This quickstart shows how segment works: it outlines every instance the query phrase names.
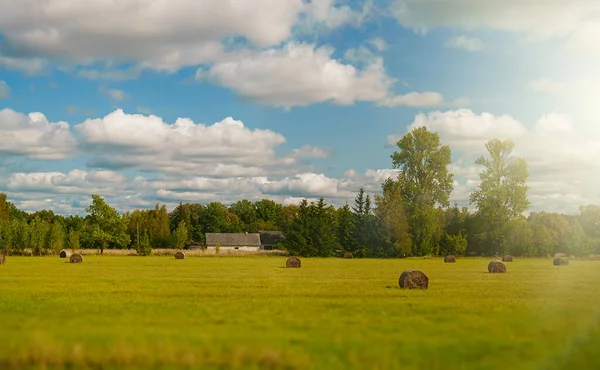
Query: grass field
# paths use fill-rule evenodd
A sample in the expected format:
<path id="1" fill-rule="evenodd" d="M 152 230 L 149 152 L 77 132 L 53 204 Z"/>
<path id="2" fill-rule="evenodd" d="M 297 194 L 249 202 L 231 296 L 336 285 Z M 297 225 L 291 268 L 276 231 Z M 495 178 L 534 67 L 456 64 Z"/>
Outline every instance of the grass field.
<path id="1" fill-rule="evenodd" d="M 262 256 L 246 257 L 199 257 L 176 260 L 170 257 L 84 256 L 84 264 L 67 264 L 63 259 L 48 257 L 8 257 L 6 265 L 0 267 L 0 369 L 80 369 L 155 368 L 168 369 L 191 368 L 408 369 L 600 369 L 600 261 L 572 261 L 570 266 L 554 267 L 551 260 L 517 260 L 508 264 L 507 274 L 487 274 L 487 259 L 459 259 L 456 264 L 444 264 L 441 259 L 374 260 L 304 259 L 301 269 L 285 269 L 285 257 Z M 410 291 L 397 288 L 399 274 L 407 268 L 419 268 L 430 277 L 429 291 Z"/>

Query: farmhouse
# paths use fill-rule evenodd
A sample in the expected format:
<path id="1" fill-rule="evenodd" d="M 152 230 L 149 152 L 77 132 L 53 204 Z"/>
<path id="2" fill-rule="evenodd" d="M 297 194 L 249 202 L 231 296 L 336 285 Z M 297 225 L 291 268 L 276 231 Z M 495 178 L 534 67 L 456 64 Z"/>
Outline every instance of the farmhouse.
<path id="1" fill-rule="evenodd" d="M 257 233 L 205 233 L 205 248 L 210 249 L 215 249 L 218 240 L 220 244 L 220 248 L 224 250 L 226 249 L 250 251 L 256 251 L 260 249 L 261 245 L 260 235 Z"/>
<path id="2" fill-rule="evenodd" d="M 261 245 L 260 248 L 262 250 L 270 250 L 274 249 L 274 246 L 279 243 L 283 243 L 284 239 L 284 234 L 280 231 L 259 231 Z"/>

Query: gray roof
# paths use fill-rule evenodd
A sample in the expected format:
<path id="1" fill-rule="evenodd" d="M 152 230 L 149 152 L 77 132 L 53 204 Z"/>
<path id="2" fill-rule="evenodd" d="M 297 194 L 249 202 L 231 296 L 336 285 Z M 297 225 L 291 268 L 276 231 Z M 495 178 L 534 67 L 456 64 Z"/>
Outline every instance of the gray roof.
<path id="1" fill-rule="evenodd" d="M 278 243 L 282 243 L 284 240 L 284 236 L 283 232 L 279 231 L 263 231 L 259 230 L 260 237 L 262 245 L 274 245 Z"/>
<path id="2" fill-rule="evenodd" d="M 261 244 L 260 239 L 260 235 L 257 233 L 247 233 L 249 234 L 241 233 L 206 233 L 206 246 L 215 246 L 217 241 L 219 241 L 221 247 L 236 246 L 259 247 Z"/>

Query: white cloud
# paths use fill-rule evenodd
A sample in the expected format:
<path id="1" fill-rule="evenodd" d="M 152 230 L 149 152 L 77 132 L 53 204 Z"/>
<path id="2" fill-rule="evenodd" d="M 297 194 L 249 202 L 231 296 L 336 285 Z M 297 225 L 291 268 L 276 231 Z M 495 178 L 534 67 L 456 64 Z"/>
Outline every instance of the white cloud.
<path id="1" fill-rule="evenodd" d="M 402 95 L 400 95 L 385 99 L 379 102 L 380 105 L 390 107 L 398 106 L 419 107 L 438 106 L 444 104 L 444 97 L 440 93 L 434 92 L 412 92 Z"/>
<path id="2" fill-rule="evenodd" d="M 65 122 L 50 123 L 42 113 L 31 113 L 28 115 L 21 114 L 10 109 L 4 109 L 0 111 L 0 144 L 0 152 L 16 155 L 25 155 L 32 159 L 53 160 L 68 158 L 74 155 L 75 140 L 71 134 L 69 128 L 69 124 Z"/>
<path id="3" fill-rule="evenodd" d="M 388 45 L 384 39 L 379 37 L 368 40 L 370 45 L 371 44 L 376 50 L 380 52 L 384 51 L 388 49 Z"/>
<path id="4" fill-rule="evenodd" d="M 271 49 L 254 54 L 244 55 L 228 61 L 218 62 L 207 72 L 210 79 L 219 84 L 232 89 L 244 96 L 268 105 L 289 108 L 293 106 L 305 106 L 313 103 L 330 101 L 342 105 L 348 105 L 358 101 L 378 101 L 386 98 L 393 81 L 385 72 L 380 59 L 359 70 L 351 65 L 342 63 L 331 58 L 334 50 L 329 47 L 317 47 L 313 44 L 289 43 L 282 49 Z"/>
<path id="5" fill-rule="evenodd" d="M 5 81 L 1 80 L 0 81 L 0 99 L 2 99 L 10 97 L 11 93 L 11 90 L 9 86 Z"/>
<path id="6" fill-rule="evenodd" d="M 396 0 L 392 8 L 395 17 L 402 25 L 423 31 L 431 28 L 448 27 L 470 30 L 487 29 L 512 32 L 525 33 L 532 37 L 546 37 L 563 36 L 579 28 L 582 22 L 592 16 L 600 9 L 600 4 L 593 0 L 576 0 L 572 1 L 558 0 L 507 0 L 500 2 L 460 0 Z"/>
<path id="7" fill-rule="evenodd" d="M 556 209 L 553 204 L 548 203 L 552 198 L 564 206 L 562 211 L 575 212 L 580 204 L 572 201 L 573 193 L 582 199 L 600 202 L 600 198 L 595 190 L 600 184 L 600 164 L 595 160 L 600 154 L 600 137 L 590 137 L 581 131 L 568 116 L 556 113 L 552 113 L 541 117 L 531 129 L 509 115 L 497 116 L 487 113 L 477 114 L 469 110 L 463 109 L 454 111 L 442 112 L 437 111 L 426 114 L 418 114 L 408 130 L 416 127 L 425 126 L 439 134 L 443 143 L 451 146 L 456 157 L 453 170 L 462 179 L 455 193 L 464 195 L 478 183 L 479 168 L 474 165 L 474 160 L 480 155 L 485 154 L 485 143 L 494 138 L 511 139 L 516 143 L 515 154 L 523 157 L 527 160 L 533 186 L 530 192 L 533 209 Z M 559 189 L 550 196 L 539 193 L 541 188 L 548 188 L 549 184 Z M 389 135 L 387 145 L 394 145 L 401 135 Z M 468 199 L 461 199 L 463 204 Z M 576 179 L 579 183 L 573 184 Z"/>
<path id="8" fill-rule="evenodd" d="M 140 66 L 135 66 L 122 69 L 114 68 L 97 69 L 91 68 L 84 68 L 77 71 L 76 74 L 78 77 L 95 80 L 122 81 L 136 79 L 141 75 L 142 69 Z"/>
<path id="9" fill-rule="evenodd" d="M 95 61 L 129 62 L 149 68 L 172 72 L 186 66 L 195 66 L 216 61 L 224 52 L 223 42 L 236 37 L 245 39 L 253 45 L 262 48 L 278 45 L 290 39 L 295 28 L 335 28 L 347 25 L 358 25 L 367 18 L 372 8 L 369 1 L 361 9 L 354 9 L 340 1 L 324 0 L 187 1 L 149 0 L 126 0 L 122 1 L 104 0 L 80 3 L 66 3 L 62 0 L 21 0 L 18 8 L 9 2 L 0 2 L 0 31 L 4 36 L 3 55 L 0 64 L 9 64 L 14 67 L 24 67 L 21 61 L 53 59 L 85 65 Z M 103 72 L 93 69 L 86 69 L 78 73 L 89 78 L 99 78 Z M 29 71 L 40 69 L 29 62 Z"/>
<path id="10" fill-rule="evenodd" d="M 366 1 L 361 9 L 355 9 L 348 5 L 348 1 L 338 0 L 313 0 L 305 2 L 305 12 L 304 28 L 318 28 L 322 25 L 331 29 L 337 28 L 347 24 L 354 25 L 359 25 L 369 17 L 372 9 L 372 1 Z"/>
<path id="11" fill-rule="evenodd" d="M 118 101 L 120 102 L 125 100 L 128 99 L 129 95 L 123 91 L 118 89 L 111 89 L 107 90 L 107 92 L 108 96 L 113 100 Z"/>
<path id="12" fill-rule="evenodd" d="M 600 22 L 600 2 L 593 0 L 519 0 L 489 1 L 454 0 L 395 0 L 390 10 L 400 24 L 421 33 L 436 28 L 450 28 L 468 31 L 490 30 L 508 32 L 524 36 L 524 40 L 531 42 L 553 38 L 567 40 L 567 49 L 578 52 L 582 56 L 589 57 L 593 54 L 600 58 L 599 46 Z"/>
<path id="13" fill-rule="evenodd" d="M 471 52 L 479 51 L 484 49 L 485 47 L 484 43 L 480 39 L 466 36 L 462 35 L 463 36 L 457 36 L 452 38 L 447 41 L 446 46 L 454 48 L 461 49 Z"/>
<path id="14" fill-rule="evenodd" d="M 10 70 L 16 70 L 21 71 L 27 75 L 32 75 L 40 72 L 47 66 L 47 62 L 45 60 L 38 58 L 17 58 L 4 56 L 0 55 L 0 67 Z"/>
<path id="15" fill-rule="evenodd" d="M 309 157 L 321 157 L 325 155 L 321 148 L 305 147 L 284 155 L 278 155 L 275 149 L 286 141 L 282 135 L 269 130 L 249 129 L 241 122 L 229 117 L 212 125 L 205 125 L 186 118 L 179 118 L 172 124 L 165 123 L 160 117 L 137 114 L 127 114 L 119 109 L 102 118 L 89 119 L 74 127 L 82 136 L 82 146 L 89 152 L 94 154 L 94 163 L 103 167 L 122 167 L 178 173 L 194 173 L 198 175 L 247 176 L 259 176 L 269 167 L 280 166 L 287 167 L 299 165 L 299 159 Z"/>
<path id="16" fill-rule="evenodd" d="M 98 170 L 89 172 L 81 170 L 75 169 L 66 174 L 58 172 L 26 173 L 13 173 L 10 177 L 7 186 L 9 190 L 26 191 L 34 190 L 33 191 L 49 193 L 70 194 L 90 194 L 101 190 L 104 193 L 113 193 L 120 190 L 125 181 L 125 177 L 121 174 L 112 171 Z"/>
<path id="17" fill-rule="evenodd" d="M 566 84 L 546 78 L 539 78 L 541 79 L 534 80 L 529 83 L 528 86 L 531 90 L 544 93 L 560 95 L 566 93 L 567 89 Z"/>
<path id="18" fill-rule="evenodd" d="M 341 178 L 332 178 L 319 173 L 303 173 L 278 179 L 267 177 L 239 178 L 235 177 L 223 178 L 213 178 L 182 174 L 183 178 L 160 174 L 158 178 L 137 177 L 131 180 L 125 180 L 122 174 L 110 171 L 86 171 L 74 169 L 68 173 L 53 172 L 31 173 L 16 173 L 10 177 L 7 186 L 11 200 L 16 200 L 16 204 L 28 210 L 53 209 L 61 213 L 80 213 L 90 202 L 89 196 L 93 193 L 101 194 L 113 206 L 122 212 L 139 207 L 145 208 L 151 207 L 157 202 L 165 203 L 171 209 L 180 202 L 194 202 L 205 203 L 217 201 L 227 205 L 241 199 L 255 201 L 266 198 L 285 204 L 296 204 L 305 198 L 311 201 L 323 196 L 328 203 L 339 206 L 347 202 L 352 202 L 359 187 L 364 186 L 370 194 L 380 193 L 380 183 L 386 178 L 397 174 L 396 170 L 369 170 L 361 174 L 349 169 Z"/>

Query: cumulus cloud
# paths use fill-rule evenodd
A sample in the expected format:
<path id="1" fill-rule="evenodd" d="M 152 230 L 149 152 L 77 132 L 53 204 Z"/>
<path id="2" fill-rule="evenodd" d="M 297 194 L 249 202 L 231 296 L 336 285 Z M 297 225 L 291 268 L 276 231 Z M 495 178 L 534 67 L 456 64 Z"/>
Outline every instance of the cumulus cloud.
<path id="1" fill-rule="evenodd" d="M 186 118 L 178 118 L 172 125 L 153 115 L 127 114 L 121 110 L 117 110 L 102 118 L 89 119 L 75 126 L 82 138 L 82 148 L 93 155 L 95 165 L 107 168 L 130 168 L 148 171 L 161 171 L 173 173 L 193 173 L 201 175 L 224 176 L 260 176 L 268 169 L 272 170 L 276 167 L 283 169 L 288 169 L 300 165 L 302 158 L 328 156 L 323 149 L 307 146 L 282 155 L 278 154 L 276 149 L 286 141 L 285 137 L 278 133 L 268 130 L 250 129 L 241 122 L 230 117 L 211 125 L 196 123 Z"/>
<path id="2" fill-rule="evenodd" d="M 478 114 L 470 110 L 463 109 L 443 112 L 438 111 L 417 115 L 408 130 L 422 126 L 439 133 L 443 143 L 451 146 L 456 157 L 453 166 L 453 172 L 461 178 L 457 191 L 464 197 L 460 203 L 468 204 L 468 194 L 478 182 L 478 174 L 481 169 L 474 165 L 474 160 L 480 155 L 485 154 L 485 143 L 494 138 L 511 139 L 516 143 L 515 154 L 524 157 L 528 162 L 532 187 L 530 192 L 533 209 L 555 209 L 555 204 L 548 203 L 553 199 L 564 206 L 562 211 L 575 212 L 581 203 L 571 202 L 574 194 L 583 199 L 592 199 L 596 202 L 600 201 L 594 190 L 600 183 L 600 164 L 595 160 L 600 154 L 600 137 L 590 137 L 579 131 L 571 119 L 565 115 L 554 113 L 542 116 L 533 126 L 527 126 L 509 115 L 498 116 L 488 113 Z M 387 145 L 394 145 L 402 135 L 389 135 Z M 557 191 L 551 194 L 542 193 L 542 189 L 548 189 L 550 185 Z"/>
<path id="3" fill-rule="evenodd" d="M 74 155 L 75 144 L 75 140 L 71 134 L 68 123 L 64 122 L 49 122 L 45 116 L 41 113 L 31 113 L 28 115 L 21 114 L 10 109 L 4 109 L 0 111 L 0 144 L 0 152 L 15 155 L 23 155 L 33 159 L 50 160 L 64 159 Z"/>
<path id="4" fill-rule="evenodd" d="M 392 106 L 402 105 L 414 107 L 440 105 L 444 100 L 442 94 L 431 92 L 419 93 L 415 92 L 395 97 L 390 88 L 397 82 L 386 74 L 383 64 L 383 60 L 365 48 L 350 49 L 344 57 L 365 66 L 360 69 L 351 64 L 346 64 L 333 58 L 334 49 L 327 46 L 317 47 L 313 44 L 291 42 L 280 49 L 270 49 L 255 53 L 241 53 L 227 60 L 215 63 L 209 70 L 199 69 L 195 76 L 199 80 L 208 79 L 214 83 L 227 87 L 248 98 L 266 105 L 287 108 L 323 102 L 331 102 L 341 105 L 350 105 L 360 101 L 374 102 L 379 105 Z"/>
<path id="5" fill-rule="evenodd" d="M 271 49 L 254 54 L 244 55 L 228 61 L 218 62 L 207 72 L 210 79 L 218 84 L 232 89 L 244 96 L 268 105 L 289 108 L 293 106 L 305 106 L 313 103 L 329 101 L 342 105 L 348 105 L 358 101 L 377 101 L 385 98 L 393 81 L 385 72 L 381 59 L 377 60 L 360 70 L 351 65 L 342 63 L 332 58 L 334 50 L 329 47 L 317 47 L 313 44 L 289 43 L 282 49 Z"/>
<path id="6" fill-rule="evenodd" d="M 10 97 L 11 90 L 10 89 L 9 85 L 4 81 L 0 80 L 0 99 L 2 99 Z"/>
<path id="7" fill-rule="evenodd" d="M 176 4 L 166 0 L 151 0 L 119 1 L 105 0 L 67 5 L 61 0 L 22 0 L 17 8 L 6 2 L 0 3 L 0 28 L 5 38 L 4 52 L 16 55 L 35 55 L 41 57 L 65 57 L 84 62 L 91 60 L 108 59 L 143 62 L 160 69 L 169 69 L 187 65 L 195 65 L 214 58 L 222 37 L 241 36 L 260 46 L 279 44 L 290 36 L 292 27 L 304 8 L 303 0 L 260 0 L 249 2 L 194 1 Z"/>
<path id="8" fill-rule="evenodd" d="M 413 92 L 402 95 L 399 95 L 391 97 L 386 98 L 380 101 L 379 105 L 390 107 L 398 106 L 419 107 L 438 106 L 444 104 L 444 97 L 440 93 L 434 92 Z"/>
<path id="9" fill-rule="evenodd" d="M 461 36 L 457 36 L 452 38 L 447 41 L 446 46 L 453 48 L 462 49 L 471 52 L 479 51 L 484 49 L 485 47 L 484 43 L 480 39 L 472 37 L 468 37 L 463 35 Z"/>
<path id="10" fill-rule="evenodd" d="M 9 190 L 30 191 L 64 194 L 89 194 L 102 190 L 103 193 L 107 193 L 109 189 L 113 192 L 121 187 L 125 182 L 125 177 L 121 174 L 111 171 L 102 170 L 86 171 L 75 169 L 65 174 L 58 172 L 24 173 L 13 173 L 8 180 L 7 186 Z"/>
<path id="11" fill-rule="evenodd" d="M 66 5 L 63 0 L 21 0 L 18 8 L 7 2 L 0 3 L 0 30 L 4 38 L 1 63 L 30 70 L 38 70 L 33 64 L 47 59 L 68 60 L 83 65 L 102 60 L 134 63 L 149 68 L 166 71 L 175 71 L 186 66 L 192 66 L 215 61 L 224 51 L 223 41 L 234 38 L 241 38 L 260 48 L 274 46 L 290 39 L 295 28 L 313 29 L 317 27 L 335 28 L 350 24 L 359 24 L 370 14 L 370 2 L 356 10 L 342 2 L 333 0 L 311 0 L 201 1 L 174 2 L 166 0 L 130 0 L 122 1 L 104 0 Z M 91 78 L 97 78 L 102 72 L 92 69 L 85 69 L 79 74 Z M 24 67 L 25 60 L 29 60 L 29 66 Z"/>

